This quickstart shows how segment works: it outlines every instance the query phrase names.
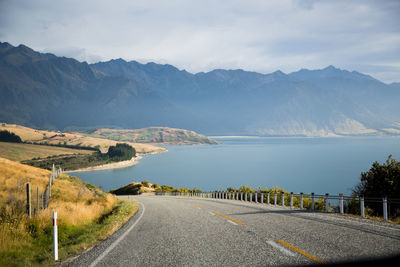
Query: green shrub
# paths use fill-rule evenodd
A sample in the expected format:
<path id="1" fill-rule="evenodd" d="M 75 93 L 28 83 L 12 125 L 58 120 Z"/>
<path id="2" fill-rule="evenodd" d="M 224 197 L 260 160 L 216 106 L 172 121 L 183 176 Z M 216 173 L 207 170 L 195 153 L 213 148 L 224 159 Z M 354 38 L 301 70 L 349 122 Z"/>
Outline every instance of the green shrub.
<path id="1" fill-rule="evenodd" d="M 0 130 L 0 141 L 4 142 L 8 142 L 21 143 L 22 141 L 20 137 L 14 133 L 10 132 L 6 130 L 2 130 L 1 132 Z"/>

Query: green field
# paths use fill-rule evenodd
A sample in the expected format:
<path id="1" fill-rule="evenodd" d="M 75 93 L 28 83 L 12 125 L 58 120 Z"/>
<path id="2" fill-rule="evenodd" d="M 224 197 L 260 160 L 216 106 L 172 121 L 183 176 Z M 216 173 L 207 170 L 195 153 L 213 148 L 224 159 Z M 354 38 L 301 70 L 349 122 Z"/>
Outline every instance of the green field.
<path id="1" fill-rule="evenodd" d="M 19 161 L 30 160 L 36 158 L 46 158 L 50 156 L 53 157 L 53 156 L 81 154 L 87 155 L 93 153 L 93 151 L 67 148 L 51 146 L 30 144 L 16 143 L 0 142 L 0 157 L 15 161 Z"/>

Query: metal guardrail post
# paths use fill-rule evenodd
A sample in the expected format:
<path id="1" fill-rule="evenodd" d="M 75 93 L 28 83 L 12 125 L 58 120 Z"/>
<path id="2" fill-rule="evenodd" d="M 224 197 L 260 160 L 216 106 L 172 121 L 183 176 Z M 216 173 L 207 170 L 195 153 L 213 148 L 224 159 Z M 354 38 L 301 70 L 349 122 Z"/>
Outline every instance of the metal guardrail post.
<path id="1" fill-rule="evenodd" d="M 270 194 L 268 191 L 267 196 L 267 204 L 270 204 Z"/>
<path id="2" fill-rule="evenodd" d="M 261 197 L 260 202 L 262 205 L 264 201 L 263 198 L 263 193 L 261 193 Z"/>
<path id="3" fill-rule="evenodd" d="M 340 198 L 339 203 L 340 214 L 344 214 L 344 198 L 343 194 L 339 194 Z"/>
<path id="4" fill-rule="evenodd" d="M 360 203 L 361 217 L 364 218 L 365 218 L 365 214 L 364 201 L 364 196 L 360 196 Z"/>
<path id="5" fill-rule="evenodd" d="M 387 198 L 386 195 L 383 199 L 383 218 L 386 222 L 388 219 L 387 204 Z"/>
<path id="6" fill-rule="evenodd" d="M 300 195 L 300 209 L 303 209 L 303 192 L 301 192 Z"/>
<path id="7" fill-rule="evenodd" d="M 290 203 L 290 208 L 293 208 L 293 192 L 291 192 Z"/>
<path id="8" fill-rule="evenodd" d="M 284 193 L 282 193 L 282 206 L 285 206 L 284 201 Z"/>
<path id="9" fill-rule="evenodd" d="M 328 213 L 329 211 L 329 200 L 328 202 L 329 195 L 327 192 L 325 195 L 325 212 Z"/>
<path id="10" fill-rule="evenodd" d="M 243 201 L 243 192 L 241 192 L 241 201 Z"/>
<path id="11" fill-rule="evenodd" d="M 258 194 L 259 193 L 255 192 L 255 203 L 258 203 L 258 199 L 256 198 L 258 198 Z"/>
<path id="12" fill-rule="evenodd" d="M 314 193 L 311 193 L 312 205 L 312 211 L 316 210 L 315 209 L 315 198 Z"/>
<path id="13" fill-rule="evenodd" d="M 277 195 L 275 192 L 274 197 L 274 205 L 277 205 Z"/>
<path id="14" fill-rule="evenodd" d="M 252 202 L 253 201 L 252 196 L 253 195 L 251 191 L 250 194 L 250 202 Z"/>

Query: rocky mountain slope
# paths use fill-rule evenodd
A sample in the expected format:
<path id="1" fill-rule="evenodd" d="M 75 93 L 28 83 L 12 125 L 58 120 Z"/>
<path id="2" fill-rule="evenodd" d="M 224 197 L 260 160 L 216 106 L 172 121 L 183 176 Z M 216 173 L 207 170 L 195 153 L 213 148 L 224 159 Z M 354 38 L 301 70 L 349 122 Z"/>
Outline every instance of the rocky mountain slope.
<path id="1" fill-rule="evenodd" d="M 127 62 L 121 59 L 91 64 L 49 54 L 38 53 L 23 45 L 15 47 L 7 43 L 0 43 L 0 121 L 50 129 L 68 130 L 75 129 L 119 128 L 134 129 L 155 126 L 162 126 L 187 129 L 209 135 L 324 136 L 349 135 L 400 135 L 400 83 L 386 84 L 360 72 L 343 70 L 330 66 L 320 70 L 302 70 L 288 74 L 278 71 L 268 74 L 264 74 L 239 70 L 214 70 L 210 72 L 193 74 L 169 65 L 162 65 L 153 63 L 141 64 L 135 61 Z"/>

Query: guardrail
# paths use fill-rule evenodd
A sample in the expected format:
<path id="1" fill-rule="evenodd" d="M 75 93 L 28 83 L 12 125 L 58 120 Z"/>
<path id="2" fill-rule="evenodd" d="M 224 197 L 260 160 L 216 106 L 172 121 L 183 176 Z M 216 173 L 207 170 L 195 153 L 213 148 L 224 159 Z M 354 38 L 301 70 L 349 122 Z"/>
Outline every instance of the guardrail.
<path id="1" fill-rule="evenodd" d="M 161 195 L 182 196 L 199 198 L 220 199 L 232 200 L 256 203 L 279 206 L 285 206 L 302 210 L 321 211 L 328 213 L 351 214 L 357 214 L 364 218 L 366 217 L 366 209 L 370 212 L 372 207 L 386 222 L 391 214 L 395 217 L 400 215 L 400 199 L 381 197 L 347 196 L 341 194 L 337 195 L 309 193 L 311 194 L 300 193 L 268 192 L 257 191 L 259 192 L 229 191 L 213 191 L 211 192 L 191 192 L 187 193 L 179 192 L 156 192 L 156 195 Z M 392 212 L 390 209 L 392 206 Z"/>

